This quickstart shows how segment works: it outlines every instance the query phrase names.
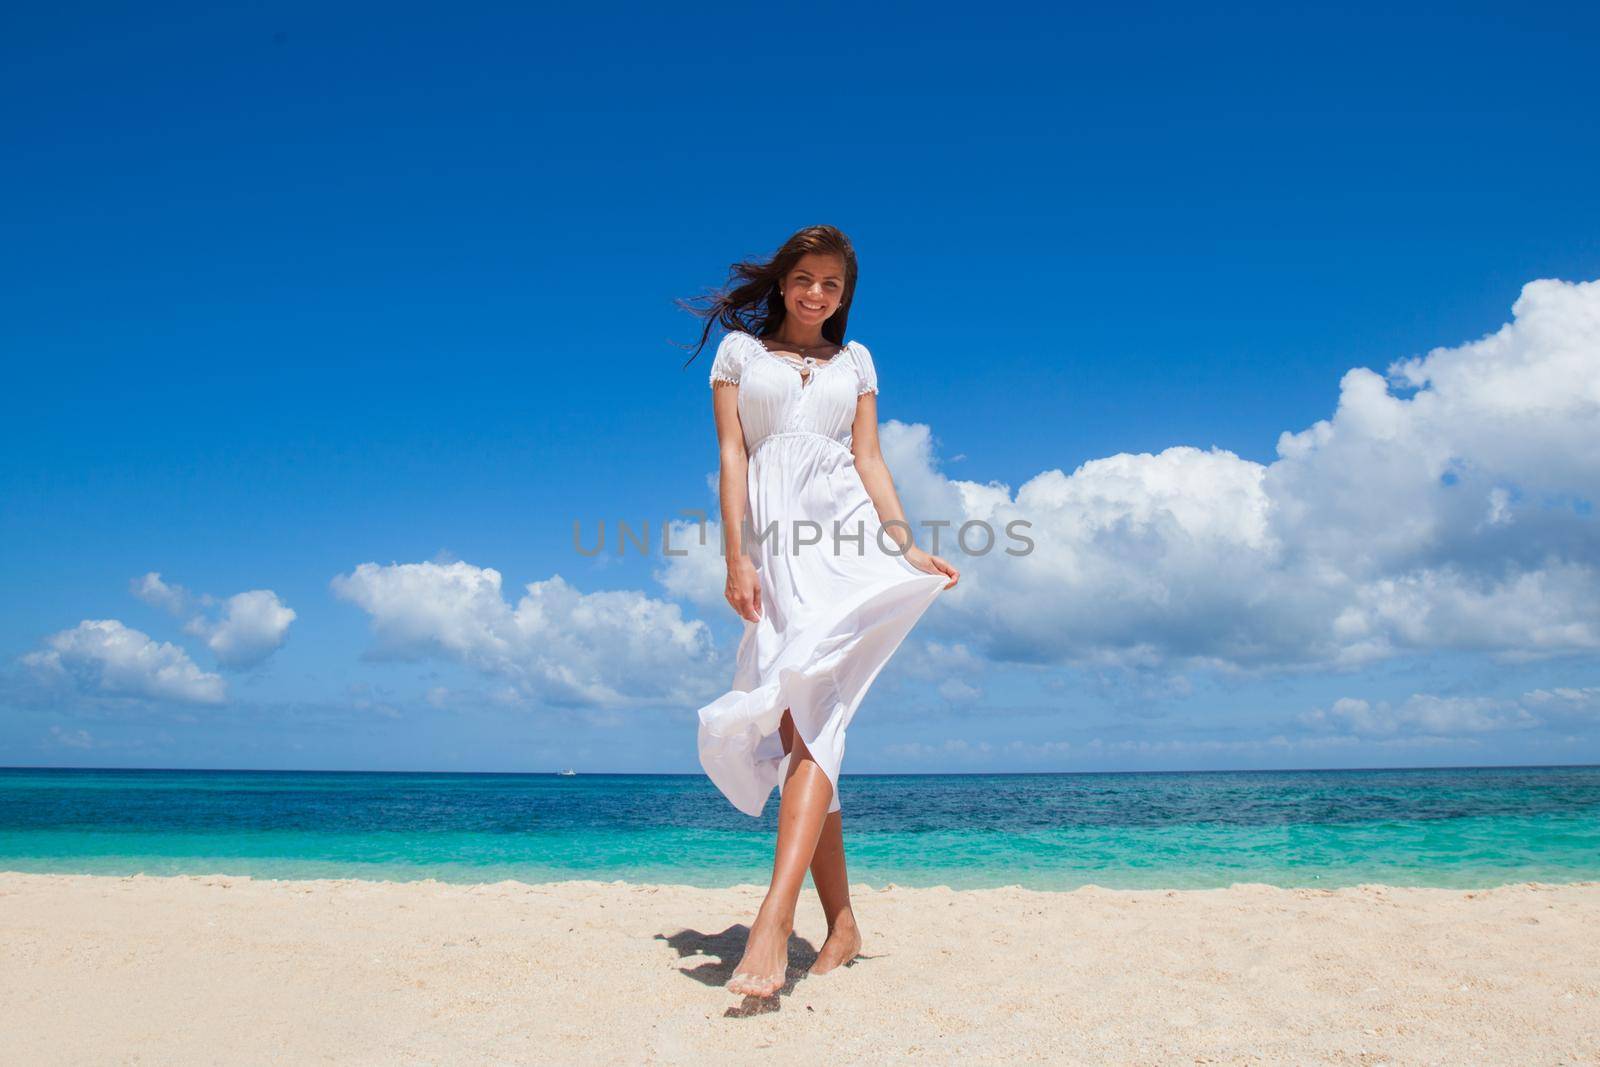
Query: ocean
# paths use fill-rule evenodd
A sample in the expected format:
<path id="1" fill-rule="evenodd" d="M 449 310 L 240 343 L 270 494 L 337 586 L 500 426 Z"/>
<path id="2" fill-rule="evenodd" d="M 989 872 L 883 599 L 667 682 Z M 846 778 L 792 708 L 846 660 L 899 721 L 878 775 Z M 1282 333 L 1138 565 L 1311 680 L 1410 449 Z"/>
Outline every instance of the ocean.
<path id="1" fill-rule="evenodd" d="M 841 790 L 851 882 L 913 886 L 1071 888 L 1204 888 L 1247 882 L 1328 888 L 1359 883 L 1474 888 L 1526 881 L 1557 883 L 1600 879 L 1600 767 L 1561 767 L 1251 772 L 958 775 L 844 775 Z M 777 793 L 760 820 L 737 813 L 703 776 L 0 769 L 0 870 L 128 875 L 225 873 L 265 878 L 437 879 L 457 883 L 586 879 L 718 886 L 766 882 L 770 872 Z"/>

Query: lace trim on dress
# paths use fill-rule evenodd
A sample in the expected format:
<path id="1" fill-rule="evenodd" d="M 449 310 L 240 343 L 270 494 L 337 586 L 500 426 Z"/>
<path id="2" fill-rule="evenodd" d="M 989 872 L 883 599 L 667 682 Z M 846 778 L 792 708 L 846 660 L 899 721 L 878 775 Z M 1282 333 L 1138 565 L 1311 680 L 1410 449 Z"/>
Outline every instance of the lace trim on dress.
<path id="1" fill-rule="evenodd" d="M 724 336 L 724 345 L 732 338 L 739 337 L 746 346 L 746 355 L 734 358 L 732 351 L 722 351 L 720 345 L 718 356 L 714 358 L 709 377 L 711 386 L 719 382 L 738 384 L 749 358 L 748 354 L 751 347 L 757 353 L 774 359 L 797 370 L 809 363 L 810 371 L 802 374 L 802 380 L 809 384 L 810 373 L 847 361 L 855 362 L 859 374 L 865 373 L 859 362 L 857 343 L 853 340 L 847 341 L 838 352 L 825 361 L 817 361 L 774 352 L 753 335 L 743 331 L 734 331 Z M 857 396 L 870 392 L 876 394 L 879 389 L 875 381 L 861 380 L 858 384 Z"/>
<path id="2" fill-rule="evenodd" d="M 842 362 L 853 353 L 855 342 L 849 340 L 836 352 L 825 360 L 820 360 L 813 357 L 799 357 L 789 353 L 781 353 L 773 351 L 757 338 L 746 334 L 758 350 L 767 355 L 793 365 L 808 363 L 815 367 L 827 367 Z"/>

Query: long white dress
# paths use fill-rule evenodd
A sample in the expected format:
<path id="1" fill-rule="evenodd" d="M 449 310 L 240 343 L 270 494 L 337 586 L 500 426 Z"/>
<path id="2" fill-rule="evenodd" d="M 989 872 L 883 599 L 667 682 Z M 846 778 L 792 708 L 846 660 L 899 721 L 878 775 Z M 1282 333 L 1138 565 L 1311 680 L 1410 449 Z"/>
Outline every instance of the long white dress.
<path id="1" fill-rule="evenodd" d="M 746 332 L 734 331 L 723 337 L 711 367 L 710 380 L 739 382 L 738 410 L 748 455 L 749 530 L 744 542 L 760 577 L 761 609 L 759 622 L 746 621 L 730 690 L 699 710 L 698 750 L 706 774 L 740 811 L 759 817 L 774 786 L 781 790 L 788 763 L 778 732 L 784 709 L 791 709 L 796 729 L 834 788 L 829 811 L 840 811 L 839 776 L 849 722 L 877 675 L 948 581 L 944 575 L 922 572 L 905 560 L 881 523 L 854 464 L 850 438 L 859 394 L 877 391 L 876 371 L 868 348 L 855 340 L 828 360 L 779 356 Z"/>

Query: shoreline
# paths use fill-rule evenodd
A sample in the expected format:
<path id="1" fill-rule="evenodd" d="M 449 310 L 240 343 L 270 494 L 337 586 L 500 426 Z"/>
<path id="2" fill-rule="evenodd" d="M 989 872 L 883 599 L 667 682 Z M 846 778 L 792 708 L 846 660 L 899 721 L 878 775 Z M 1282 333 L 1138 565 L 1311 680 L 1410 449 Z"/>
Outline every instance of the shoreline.
<path id="1" fill-rule="evenodd" d="M 710 888 L 588 879 L 548 883 L 258 879 L 244 875 L 0 874 L 0 1042 L 21 1062 L 498 1062 L 709 1063 L 754 1053 L 786 1064 L 834 1057 L 962 1063 L 1030 1062 L 1572 1063 L 1600 1058 L 1600 882 L 1520 883 L 1474 890 L 1369 885 L 1324 889 L 1242 883 L 1223 889 L 948 889 L 856 884 L 853 895 L 865 953 L 854 965 L 819 979 L 803 974 L 826 929 L 813 892 L 803 894 L 791 948 L 791 983 L 775 1001 L 743 1000 L 723 990 L 764 886 Z"/>
<path id="2" fill-rule="evenodd" d="M 651 880 L 568 878 L 533 881 L 511 878 L 480 881 L 458 881 L 431 877 L 399 879 L 352 876 L 324 877 L 275 877 L 221 872 L 156 874 L 145 873 L 121 874 L 82 872 L 22 871 L 0 867 L 0 894 L 7 879 L 47 879 L 116 882 L 157 882 L 243 883 L 269 885 L 434 887 L 465 891 L 504 888 L 509 890 L 562 888 L 676 890 L 699 892 L 766 892 L 766 883 L 744 882 L 710 885 Z M 1046 889 L 1015 883 L 991 886 L 912 885 L 893 882 L 851 881 L 851 894 L 873 894 L 887 892 L 971 894 L 1014 892 L 1048 897 L 1069 896 L 1080 893 L 1149 896 L 1257 891 L 1320 896 L 1360 890 L 1401 891 L 1473 896 L 1509 889 L 1550 890 L 1600 888 L 1600 877 L 1556 882 L 1528 879 L 1481 885 L 1444 886 L 1372 881 L 1352 882 L 1326 886 L 1277 884 L 1257 881 L 1240 881 L 1218 886 L 1169 886 L 1126 888 L 1087 883 L 1068 888 Z M 803 892 L 813 892 L 808 873 Z"/>

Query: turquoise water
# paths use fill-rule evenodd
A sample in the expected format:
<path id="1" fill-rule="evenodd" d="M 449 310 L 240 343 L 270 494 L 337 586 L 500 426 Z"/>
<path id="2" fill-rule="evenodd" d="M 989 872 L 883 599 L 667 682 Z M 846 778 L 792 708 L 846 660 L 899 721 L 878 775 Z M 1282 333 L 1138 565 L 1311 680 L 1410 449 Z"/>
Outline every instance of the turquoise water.
<path id="1" fill-rule="evenodd" d="M 1155 888 L 1215 887 L 1243 881 L 1321 888 L 1375 881 L 1395 885 L 1482 887 L 1521 881 L 1565 882 L 1600 879 L 1600 767 L 1033 775 L 845 775 L 842 788 L 851 881 L 908 885 Z M 700 775 L 521 775 L 0 769 L 0 870 L 120 874 L 225 873 L 277 878 L 437 879 L 455 882 L 615 879 L 714 886 L 766 881 L 770 868 L 777 794 L 760 821 L 741 815 Z"/>

